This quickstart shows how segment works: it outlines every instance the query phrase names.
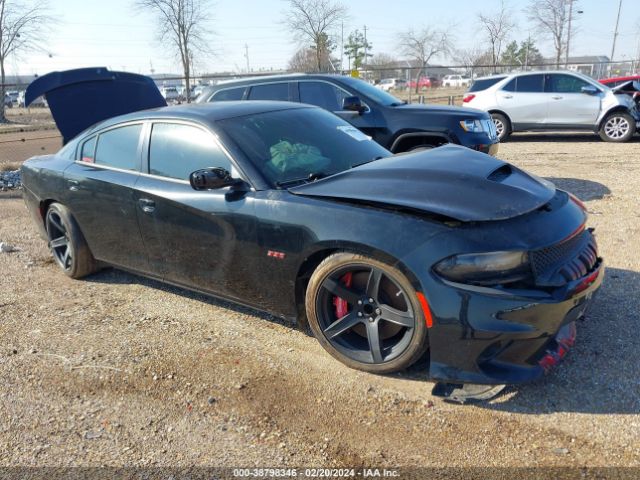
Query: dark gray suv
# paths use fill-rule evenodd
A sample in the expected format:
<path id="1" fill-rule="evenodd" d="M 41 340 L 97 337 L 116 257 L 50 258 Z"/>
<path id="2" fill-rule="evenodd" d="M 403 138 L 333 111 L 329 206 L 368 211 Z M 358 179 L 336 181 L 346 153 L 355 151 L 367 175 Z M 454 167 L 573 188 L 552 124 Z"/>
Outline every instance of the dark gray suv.
<path id="1" fill-rule="evenodd" d="M 198 103 L 217 101 L 244 100 L 276 100 L 306 103 L 326 109 L 341 117 L 394 153 L 436 147 L 450 142 L 493 155 L 497 153 L 499 142 L 494 124 L 487 112 L 452 106 L 409 104 L 366 82 L 352 77 L 330 75 L 296 74 L 279 76 L 267 76 L 224 82 L 204 90 L 197 100 Z"/>

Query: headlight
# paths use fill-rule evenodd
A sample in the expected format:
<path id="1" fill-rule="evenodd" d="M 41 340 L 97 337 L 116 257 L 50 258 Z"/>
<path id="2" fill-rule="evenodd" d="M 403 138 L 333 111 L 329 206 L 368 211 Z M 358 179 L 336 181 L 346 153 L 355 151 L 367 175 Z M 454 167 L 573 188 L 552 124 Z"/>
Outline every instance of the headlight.
<path id="1" fill-rule="evenodd" d="M 531 272 L 527 252 L 515 251 L 501 251 L 486 253 L 464 254 L 451 256 L 441 261 L 434 266 L 434 270 L 444 278 L 455 282 L 482 285 L 492 285 L 510 283 L 526 279 Z"/>
<path id="2" fill-rule="evenodd" d="M 484 131 L 482 123 L 480 120 L 462 120 L 464 121 L 460 121 L 460 125 L 466 132 L 479 133 Z"/>

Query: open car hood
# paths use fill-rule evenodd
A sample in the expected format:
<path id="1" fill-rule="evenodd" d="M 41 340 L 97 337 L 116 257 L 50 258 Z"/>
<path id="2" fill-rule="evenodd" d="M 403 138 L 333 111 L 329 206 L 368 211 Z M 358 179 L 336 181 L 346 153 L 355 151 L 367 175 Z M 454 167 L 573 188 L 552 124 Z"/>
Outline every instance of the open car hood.
<path id="1" fill-rule="evenodd" d="M 555 195 L 555 187 L 551 183 L 526 173 L 514 166 L 490 156 L 459 146 L 448 145 L 431 150 L 387 157 L 317 181 L 288 189 L 292 193 L 298 195 L 322 197 L 391 206 L 443 216 L 462 221 L 490 221 L 507 219 L 530 212 L 546 204 Z"/>
<path id="2" fill-rule="evenodd" d="M 98 122 L 116 116 L 150 108 L 162 107 L 167 105 L 155 83 L 150 77 L 126 72 L 113 72 L 104 67 L 86 68 L 49 73 L 33 81 L 27 88 L 25 94 L 25 105 L 27 106 L 41 95 L 45 96 L 54 119 L 66 143 L 79 133 Z"/>
<path id="3" fill-rule="evenodd" d="M 611 89 L 617 93 L 629 93 L 640 92 L 640 81 L 636 81 L 630 80 L 619 85 Z"/>

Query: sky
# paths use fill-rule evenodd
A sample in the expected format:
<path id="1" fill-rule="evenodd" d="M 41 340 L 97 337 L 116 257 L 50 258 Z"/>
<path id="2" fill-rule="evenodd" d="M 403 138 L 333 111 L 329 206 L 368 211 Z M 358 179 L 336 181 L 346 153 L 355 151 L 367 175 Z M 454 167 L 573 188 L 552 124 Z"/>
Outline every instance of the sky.
<path id="1" fill-rule="evenodd" d="M 8 74 L 41 75 L 50 71 L 93 66 L 106 66 L 113 69 L 144 73 L 180 73 L 180 62 L 157 38 L 155 17 L 150 12 L 136 9 L 134 0 L 49 0 L 49 11 L 55 22 L 42 28 L 44 41 L 35 50 L 7 61 Z M 196 52 L 196 73 L 228 71 L 245 72 L 247 68 L 246 49 L 252 71 L 286 68 L 288 61 L 300 46 L 282 23 L 287 6 L 286 0 L 210 0 L 210 42 L 213 55 L 203 56 Z M 342 0 L 349 12 L 349 17 L 344 23 L 345 38 L 353 30 L 367 28 L 367 38 L 373 47 L 372 53 L 385 53 L 398 56 L 398 33 L 405 29 L 426 26 L 446 29 L 454 35 L 456 48 L 462 49 L 484 44 L 477 18 L 478 12 L 489 14 L 499 9 L 500 0 L 458 0 L 452 1 L 430 0 Z M 571 55 L 610 55 L 619 0 L 574 0 L 575 9 L 580 10 L 571 42 Z M 615 56 L 616 61 L 638 58 L 640 47 L 640 11 L 637 0 L 623 0 Z M 530 0 L 505 0 L 517 25 L 510 37 L 519 41 L 531 36 L 545 56 L 552 56 L 552 44 L 544 40 L 529 24 L 523 11 Z M 440 58 L 432 63 L 452 64 L 452 59 Z"/>

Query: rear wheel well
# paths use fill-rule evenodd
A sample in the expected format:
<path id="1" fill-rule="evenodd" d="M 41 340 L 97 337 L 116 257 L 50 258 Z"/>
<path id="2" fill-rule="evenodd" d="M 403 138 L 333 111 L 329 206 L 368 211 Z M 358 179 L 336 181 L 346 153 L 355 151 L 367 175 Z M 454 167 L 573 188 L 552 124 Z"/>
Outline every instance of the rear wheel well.
<path id="1" fill-rule="evenodd" d="M 449 139 L 440 135 L 427 133 L 415 132 L 416 133 L 403 134 L 397 137 L 390 150 L 394 153 L 405 152 L 421 145 L 429 145 L 435 147 L 449 143 L 450 143 Z"/>

